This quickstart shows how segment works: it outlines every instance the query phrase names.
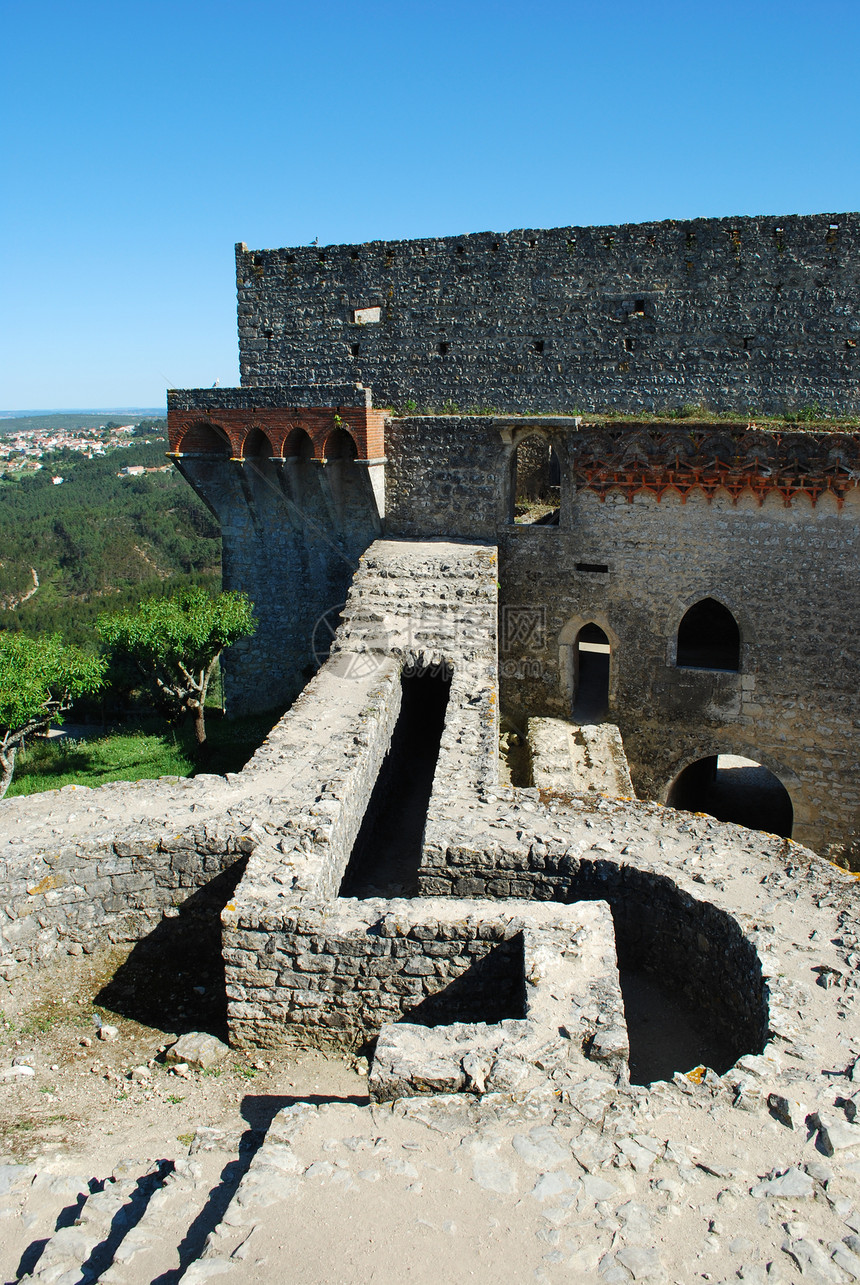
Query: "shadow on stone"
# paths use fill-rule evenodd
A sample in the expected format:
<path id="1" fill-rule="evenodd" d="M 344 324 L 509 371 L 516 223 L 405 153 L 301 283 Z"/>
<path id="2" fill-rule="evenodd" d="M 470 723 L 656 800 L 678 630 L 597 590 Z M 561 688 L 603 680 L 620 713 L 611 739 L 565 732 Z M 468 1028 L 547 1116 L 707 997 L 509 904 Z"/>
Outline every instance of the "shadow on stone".
<path id="1" fill-rule="evenodd" d="M 117 1249 L 130 1231 L 140 1222 L 155 1191 L 161 1187 L 175 1165 L 170 1159 L 158 1162 L 156 1171 L 145 1174 L 138 1180 L 134 1191 L 113 1217 L 108 1235 L 99 1243 L 78 1270 L 81 1282 L 95 1282 L 110 1267 Z"/>
<path id="2" fill-rule="evenodd" d="M 35 1269 L 49 1240 L 47 1236 L 31 1242 L 22 1255 L 15 1273 L 14 1281 L 18 1281 L 31 1274 Z M 75 1216 L 80 1212 L 80 1205 L 75 1207 L 76 1211 Z M 56 1229 L 60 1228 L 59 1220 Z"/>
<path id="3" fill-rule="evenodd" d="M 94 1003 L 122 1016 L 157 1029 L 183 1034 L 189 1031 L 205 1031 L 227 1041 L 227 1015 L 220 913 L 232 895 L 248 862 L 243 857 L 187 898 L 174 917 L 164 917 L 150 933 L 135 944 L 126 960 L 94 999 Z"/>
<path id="4" fill-rule="evenodd" d="M 16 1270 L 15 1279 L 17 1281 L 31 1274 L 35 1269 L 46 1247 L 49 1243 L 51 1237 L 44 1237 L 33 1241 L 23 1252 Z M 78 1196 L 74 1203 L 65 1207 L 58 1216 L 54 1224 L 53 1231 L 56 1232 L 73 1225 L 79 1217 L 88 1196 L 82 1192 Z M 100 1189 L 101 1184 L 95 1180 L 90 1180 L 90 1192 Z"/>
<path id="5" fill-rule="evenodd" d="M 566 900 L 598 899 L 607 901 L 612 912 L 620 977 L 630 1044 L 631 1081 L 643 1085 L 704 1064 L 723 1074 L 745 1053 L 760 1053 L 767 1037 L 769 1015 L 768 992 L 757 953 L 733 917 L 706 901 L 697 901 L 664 876 L 607 861 L 582 861 L 566 892 Z"/>
<path id="6" fill-rule="evenodd" d="M 621 969 L 620 977 L 630 1049 L 629 1069 L 631 1082 L 638 1085 L 648 1085 L 658 1080 L 671 1080 L 676 1071 L 687 1072 L 701 1065 L 708 1066 L 718 1074 L 724 1074 L 735 1060 L 718 1033 L 713 1030 L 705 1013 L 684 1002 L 677 993 L 662 985 L 658 979 L 642 970 Z"/>
<path id="7" fill-rule="evenodd" d="M 205 1204 L 190 1225 L 178 1247 L 179 1266 L 155 1278 L 151 1285 L 176 1285 L 190 1264 L 198 1259 L 202 1253 L 208 1236 L 217 1227 L 264 1140 L 270 1124 L 279 1111 L 287 1107 L 303 1103 L 314 1105 L 337 1103 L 349 1103 L 359 1106 L 368 1106 L 368 1096 L 339 1096 L 316 1095 L 297 1096 L 249 1095 L 244 1098 L 241 1105 L 241 1114 L 249 1126 L 240 1138 L 237 1158 L 228 1162 L 221 1171 L 218 1184 L 211 1189 Z"/>
<path id="8" fill-rule="evenodd" d="M 240 1138 L 238 1158 L 228 1162 L 221 1171 L 218 1184 L 210 1190 L 207 1200 L 189 1227 L 177 1248 L 179 1259 L 179 1266 L 161 1274 L 152 1281 L 152 1285 L 176 1285 L 190 1264 L 201 1256 L 207 1237 L 220 1222 L 265 1135 L 265 1130 L 249 1129 Z"/>
<path id="9" fill-rule="evenodd" d="M 401 1022 L 431 1027 L 462 1023 L 480 1023 L 495 1024 L 507 1019 L 524 1019 L 526 1015 L 523 940 L 520 934 L 495 946 L 441 990 L 427 997 L 403 1015 Z"/>
<path id="10" fill-rule="evenodd" d="M 426 819 L 450 690 L 450 675 L 417 672 L 403 675 L 401 709 L 389 749 L 379 773 L 340 890 L 343 897 L 416 896 Z"/>

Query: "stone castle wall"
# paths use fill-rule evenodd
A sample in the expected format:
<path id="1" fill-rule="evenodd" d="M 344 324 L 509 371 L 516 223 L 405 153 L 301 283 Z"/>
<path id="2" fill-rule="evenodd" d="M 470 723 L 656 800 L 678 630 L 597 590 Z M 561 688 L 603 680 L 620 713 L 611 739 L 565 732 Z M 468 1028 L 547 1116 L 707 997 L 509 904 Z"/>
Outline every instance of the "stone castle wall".
<path id="1" fill-rule="evenodd" d="M 860 303 L 860 215 L 825 215 L 716 219 L 583 228 L 572 227 L 369 244 L 252 251 L 240 243 L 236 251 L 241 376 L 243 387 L 361 383 L 373 387 L 376 406 L 467 411 L 487 407 L 507 412 L 637 410 L 704 404 L 716 410 L 774 412 L 816 405 L 845 415 L 860 413 Z"/>
<path id="2" fill-rule="evenodd" d="M 559 229 L 368 245 L 237 252 L 242 389 L 173 390 L 170 401 L 171 445 L 178 465 L 222 522 L 224 586 L 246 590 L 258 607 L 259 633 L 234 647 L 225 664 L 225 692 L 231 712 L 289 701 L 321 660 L 360 556 L 375 539 L 477 541 L 498 547 L 500 692 L 503 711 L 524 730 L 527 716 L 570 716 L 576 681 L 576 632 L 594 620 L 611 642 L 609 716 L 621 729 L 637 793 L 660 801 L 687 764 L 724 752 L 770 767 L 792 796 L 795 837 L 836 857 L 859 853 L 860 814 L 854 701 L 860 675 L 851 642 L 860 626 L 855 574 L 860 541 L 860 433 L 755 427 L 747 413 L 817 405 L 830 414 L 858 414 L 860 215 L 848 214 Z M 677 629 L 687 607 L 708 596 L 726 605 L 741 628 L 739 672 L 681 668 L 676 663 Z M 534 433 L 553 446 L 560 467 L 559 525 L 514 525 L 514 458 Z M 607 407 L 630 411 L 688 404 L 740 411 L 738 421 L 610 421 L 559 412 Z M 333 425 L 347 427 L 358 458 L 326 458 Z M 415 407 L 448 408 L 447 414 L 402 414 Z M 296 428 L 307 434 L 305 455 L 295 454 Z M 382 406 L 399 408 L 383 424 Z"/>
<path id="3" fill-rule="evenodd" d="M 156 928 L 162 918 L 182 915 L 185 932 L 198 932 L 200 922 L 216 921 L 226 895 L 223 876 L 236 880 L 257 840 L 240 826 L 222 822 L 216 801 L 221 778 L 198 778 L 191 782 L 167 777 L 161 782 L 120 783 L 94 790 L 72 786 L 60 791 L 3 801 L 0 835 L 0 978 L 9 983 L 64 952 L 77 956 L 113 944 L 137 941 Z M 188 810 L 197 811 L 196 825 Z"/>
<path id="4" fill-rule="evenodd" d="M 500 687 L 502 711 L 524 726 L 527 715 L 570 715 L 576 633 L 589 620 L 600 624 L 612 642 L 609 718 L 620 726 L 638 794 L 663 801 L 674 777 L 689 763 L 708 755 L 729 752 L 761 762 L 778 776 L 792 796 L 796 839 L 837 855 L 842 844 L 856 847 L 860 833 L 860 789 L 857 784 L 858 730 L 854 705 L 860 670 L 852 641 L 860 628 L 860 602 L 855 589 L 860 540 L 860 498 L 853 459 L 831 467 L 828 458 L 857 449 L 856 438 L 810 433 L 801 472 L 791 463 L 794 435 L 730 430 L 745 443 L 746 457 L 729 452 L 724 476 L 746 476 L 746 490 L 736 498 L 720 483 L 720 462 L 704 451 L 714 493 L 693 485 L 685 494 L 667 483 L 670 437 L 686 443 L 698 430 L 660 427 L 662 460 L 632 458 L 616 476 L 616 486 L 592 490 L 593 430 L 570 420 L 507 421 L 491 418 L 413 417 L 388 424 L 387 529 L 405 539 L 446 533 L 499 545 L 500 612 Z M 559 526 L 516 525 L 509 522 L 512 454 L 523 434 L 536 429 L 552 440 L 563 467 Z M 688 606 L 709 595 L 726 604 L 740 625 L 742 647 L 739 673 L 678 668 L 675 651 L 678 625 Z M 639 490 L 623 493 L 624 476 L 632 477 Z M 743 474 L 741 458 L 758 461 Z M 687 462 L 695 474 L 699 454 Z M 639 485 L 650 469 L 652 485 Z"/>
<path id="5" fill-rule="evenodd" d="M 576 633 L 589 620 L 598 623 L 612 641 L 609 716 L 621 729 L 637 793 L 661 801 L 681 769 L 706 756 L 728 752 L 762 763 L 776 774 L 792 796 L 795 838 L 833 856 L 856 847 L 860 833 L 860 793 L 855 778 L 859 736 L 852 707 L 860 676 L 851 641 L 860 629 L 860 604 L 854 586 L 860 542 L 860 442 L 856 433 L 762 429 L 744 423 L 601 424 L 568 417 L 414 416 L 386 420 L 383 496 L 365 461 L 248 457 L 239 460 L 180 452 L 179 466 L 222 522 L 224 584 L 250 593 L 260 621 L 258 633 L 233 648 L 225 665 L 225 697 L 232 712 L 290 701 L 325 656 L 355 568 L 380 529 L 397 540 L 460 539 L 499 547 L 500 617 L 500 688 L 503 711 L 524 729 L 527 716 L 570 716 L 574 687 Z M 730 609 L 741 630 L 741 665 L 737 674 L 677 667 L 675 652 L 678 626 L 688 606 L 710 596 Z M 557 527 L 513 523 L 513 454 L 537 435 L 553 445 L 561 466 L 561 508 Z M 422 640 L 431 651 L 438 619 L 425 626 Z"/>
<path id="6" fill-rule="evenodd" d="M 254 789 L 279 762 L 300 762 L 303 771 L 279 790 L 280 826 L 262 839 L 222 917 L 231 1040 L 244 1048 L 289 1042 L 359 1046 L 391 1022 L 498 1022 L 510 1057 L 542 1065 L 549 1044 L 563 1074 L 595 1074 L 578 1051 L 588 1028 L 589 991 L 600 994 L 604 1015 L 621 1011 L 615 966 L 654 969 L 696 1005 L 704 1006 L 737 1055 L 761 1049 L 773 1013 L 755 928 L 725 913 L 722 898 L 702 900 L 694 882 L 640 863 L 639 844 L 658 834 L 662 861 L 694 820 L 645 803 L 609 800 L 597 793 L 540 798 L 539 792 L 497 785 L 496 564 L 494 548 L 463 543 L 377 541 L 361 559 L 332 656 L 242 775 Z M 425 826 L 416 897 L 345 897 L 337 894 L 397 713 L 397 671 L 422 654 L 428 666 L 445 661 L 453 677 Z M 697 820 L 697 862 L 707 829 L 734 843 L 744 831 Z M 576 985 L 564 971 L 601 921 Z M 552 949 L 544 934 L 558 927 L 565 947 Z M 620 1056 L 615 1038 L 591 1058 Z M 610 815 L 620 831 L 607 843 L 602 826 Z M 782 841 L 749 834 L 756 851 Z M 389 1075 L 405 1052 L 395 1038 Z M 470 1046 L 481 1047 L 483 1034 L 469 1028 Z M 541 992 L 569 1010 L 542 1006 Z M 783 844 L 800 861 L 803 849 Z"/>
<path id="7" fill-rule="evenodd" d="M 383 1099 L 397 1093 L 489 1085 L 507 1093 L 539 1072 L 562 1092 L 602 1071 L 625 1080 L 627 1051 L 617 967 L 655 971 L 723 1033 L 727 1056 L 761 1052 L 769 1040 L 797 1038 L 793 1010 L 807 993 L 784 979 L 783 961 L 771 948 L 773 896 L 780 893 L 840 910 L 853 881 L 794 843 L 633 800 L 609 799 L 594 790 L 553 795 L 497 783 L 496 550 L 484 543 L 376 541 L 361 560 L 332 654 L 242 773 L 71 791 L 73 811 L 56 794 L 6 801 L 0 860 L 4 896 L 0 924 L 0 975 L 9 978 L 65 949 L 75 952 L 146 935 L 166 916 L 194 935 L 194 901 L 210 922 L 220 894 L 231 1038 L 246 1047 L 292 1041 L 355 1045 L 380 1031 L 386 1055 L 373 1092 Z M 338 891 L 396 726 L 402 668 L 414 669 L 420 656 L 451 672 L 451 687 L 426 821 L 417 897 L 343 898 Z M 425 1039 L 417 1022 L 443 1023 Z M 412 1020 L 411 1030 L 390 1028 L 402 1015 Z M 15 927 L 29 919 L 30 935 Z"/>
<path id="8" fill-rule="evenodd" d="M 367 469 L 349 460 L 326 463 L 298 458 L 276 465 L 264 456 L 242 461 L 188 456 L 178 462 L 182 473 L 219 519 L 222 535 L 222 578 L 224 587 L 245 591 L 254 604 L 258 625 L 254 635 L 235 644 L 223 669 L 225 706 L 230 715 L 268 709 L 293 699 L 325 658 L 359 557 L 379 532 L 380 520 Z"/>

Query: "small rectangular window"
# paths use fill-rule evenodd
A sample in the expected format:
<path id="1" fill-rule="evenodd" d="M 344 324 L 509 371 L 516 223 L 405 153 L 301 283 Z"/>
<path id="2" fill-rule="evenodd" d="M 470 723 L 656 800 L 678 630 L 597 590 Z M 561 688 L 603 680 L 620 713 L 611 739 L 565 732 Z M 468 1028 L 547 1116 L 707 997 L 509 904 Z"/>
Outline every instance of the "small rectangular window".
<path id="1" fill-rule="evenodd" d="M 603 574 L 608 573 L 609 569 L 608 565 L 604 564 L 598 564 L 582 562 L 576 562 L 575 567 L 576 571 L 587 573 L 598 573 Z"/>
<path id="2" fill-rule="evenodd" d="M 354 309 L 352 315 L 353 324 L 375 324 L 381 322 L 381 306 L 366 307 Z"/>

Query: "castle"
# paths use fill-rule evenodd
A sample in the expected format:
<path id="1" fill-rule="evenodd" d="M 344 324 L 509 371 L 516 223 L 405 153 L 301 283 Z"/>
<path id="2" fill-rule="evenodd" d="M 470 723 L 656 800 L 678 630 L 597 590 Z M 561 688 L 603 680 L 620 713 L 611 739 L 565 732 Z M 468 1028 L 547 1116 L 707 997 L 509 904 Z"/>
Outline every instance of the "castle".
<path id="1" fill-rule="evenodd" d="M 474 1259 L 479 1280 L 510 1274 L 508 1226 L 536 1260 L 535 1278 L 619 1282 L 721 1279 L 776 1280 L 788 1259 L 809 1280 L 860 1278 L 856 1184 L 860 1177 L 857 874 L 860 841 L 857 680 L 860 441 L 857 348 L 860 215 L 530 231 L 379 245 L 237 253 L 242 388 L 169 392 L 170 456 L 222 523 L 224 585 L 248 592 L 260 617 L 257 635 L 231 649 L 223 671 L 228 710 L 290 706 L 242 772 L 63 790 L 0 802 L 0 979 L 13 987 L 35 968 L 125 942 L 157 955 L 177 941 L 195 961 L 214 941 L 227 1034 L 234 1048 L 330 1047 L 368 1057 L 367 1103 L 299 1101 L 280 1110 L 186 1280 L 294 1273 L 303 1253 L 318 1280 L 320 1241 L 305 1251 L 307 1229 L 323 1228 L 331 1271 L 342 1273 L 358 1234 L 385 1279 L 452 1259 L 446 1230 L 427 1241 L 407 1210 L 399 1240 L 378 1234 L 393 1182 L 405 1174 L 438 1186 L 440 1207 L 472 1220 L 455 1257 L 458 1274 L 487 1234 L 505 1262 Z M 163 1235 L 163 1204 L 153 1200 L 137 1228 L 110 1230 L 111 1281 L 154 1279 L 123 1264 Z M 88 1245 L 77 1225 L 52 1237 L 36 1280 L 76 1279 Z M 753 815 L 740 815 L 733 778 L 770 771 Z"/>
<path id="2" fill-rule="evenodd" d="M 747 218 L 528 231 L 364 245 L 253 251 L 236 246 L 242 388 L 169 392 L 169 445 L 176 464 L 222 522 L 224 585 L 248 592 L 261 623 L 256 638 L 235 646 L 224 674 L 228 709 L 238 711 L 293 699 L 325 655 L 359 560 L 374 541 L 463 541 L 499 550 L 499 700 L 509 726 L 523 730 L 529 717 L 607 717 L 619 727 L 638 797 L 707 811 L 719 755 L 731 754 L 764 765 L 784 788 L 763 824 L 847 864 L 860 857 L 860 729 L 856 708 L 860 598 L 856 584 L 860 507 L 860 406 L 859 215 Z M 433 621 L 414 622 L 413 651 L 433 651 Z"/>

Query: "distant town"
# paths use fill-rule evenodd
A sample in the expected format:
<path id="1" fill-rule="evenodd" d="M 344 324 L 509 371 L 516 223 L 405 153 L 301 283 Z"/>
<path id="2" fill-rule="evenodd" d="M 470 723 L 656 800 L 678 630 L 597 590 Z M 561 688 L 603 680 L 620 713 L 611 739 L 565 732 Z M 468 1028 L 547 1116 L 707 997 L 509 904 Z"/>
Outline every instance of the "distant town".
<path id="1" fill-rule="evenodd" d="M 91 459 L 159 436 L 160 425 L 155 421 L 120 424 L 108 419 L 102 424 L 84 424 L 74 427 L 58 426 L 47 417 L 45 427 L 23 428 L 0 436 L 0 476 L 34 473 L 57 461 L 53 458 L 57 452 L 72 451 Z M 124 474 L 134 474 L 145 471 L 140 467 L 120 470 Z"/>

